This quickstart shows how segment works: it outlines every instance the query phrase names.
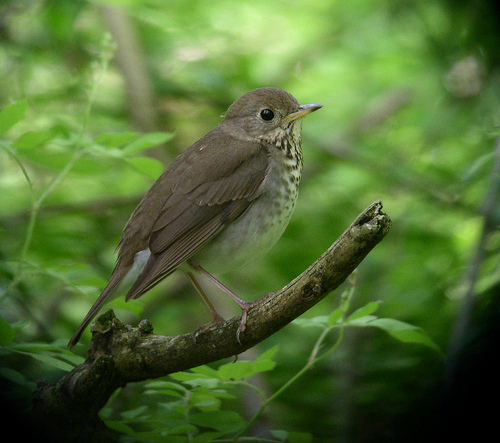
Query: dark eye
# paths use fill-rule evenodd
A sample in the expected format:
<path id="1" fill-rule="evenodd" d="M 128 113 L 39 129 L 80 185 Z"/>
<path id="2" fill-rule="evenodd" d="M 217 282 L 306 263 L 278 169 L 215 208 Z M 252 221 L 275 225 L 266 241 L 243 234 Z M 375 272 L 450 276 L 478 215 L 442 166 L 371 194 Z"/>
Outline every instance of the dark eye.
<path id="1" fill-rule="evenodd" d="M 274 113 L 272 110 L 268 109 L 265 109 L 260 112 L 260 116 L 263 120 L 268 121 L 272 120 L 274 117 Z"/>

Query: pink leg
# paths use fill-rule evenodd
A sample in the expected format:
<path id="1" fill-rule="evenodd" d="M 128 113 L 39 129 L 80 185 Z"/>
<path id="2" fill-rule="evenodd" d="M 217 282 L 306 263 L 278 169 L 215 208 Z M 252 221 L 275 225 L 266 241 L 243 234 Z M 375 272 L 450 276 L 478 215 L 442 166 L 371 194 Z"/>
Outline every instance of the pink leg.
<path id="1" fill-rule="evenodd" d="M 206 295 L 203 290 L 194 276 L 192 272 L 187 272 L 187 275 L 193 285 L 197 291 L 198 293 L 207 305 L 209 308 L 213 317 L 213 322 L 218 323 L 223 322 L 224 320 L 218 313 L 215 308 Z"/>
<path id="2" fill-rule="evenodd" d="M 240 298 L 202 267 L 188 260 L 187 263 L 192 269 L 203 275 L 217 287 L 234 300 L 242 310 L 242 316 L 240 324 L 237 331 L 237 339 L 240 344 L 240 333 L 245 330 L 247 317 L 248 312 L 268 298 L 273 293 L 270 293 L 258 300 L 251 302 L 246 302 Z M 212 311 L 212 315 L 214 315 L 215 310 L 204 294 L 202 295 Z M 200 293 L 202 292 L 197 282 L 193 283 L 197 289 Z M 196 281 L 192 275 L 192 274 L 188 272 L 188 276 L 191 274 L 190 279 Z M 217 314 L 219 318 L 221 317 Z"/>

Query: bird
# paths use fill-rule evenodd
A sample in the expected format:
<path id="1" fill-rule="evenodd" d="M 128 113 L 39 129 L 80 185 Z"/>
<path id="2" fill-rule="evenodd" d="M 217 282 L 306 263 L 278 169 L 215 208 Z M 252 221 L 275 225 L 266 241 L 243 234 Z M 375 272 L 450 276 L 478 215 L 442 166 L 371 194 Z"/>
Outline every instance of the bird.
<path id="1" fill-rule="evenodd" d="M 126 224 L 116 249 L 117 261 L 109 281 L 69 341 L 68 347 L 72 348 L 79 340 L 83 332 L 104 304 L 127 290 L 126 300 L 137 299 L 177 269 L 184 271 L 210 309 L 215 322 L 222 320 L 197 281 L 198 275 L 203 275 L 235 301 L 243 311 L 237 334 L 238 342 L 245 327 L 248 312 L 264 300 L 266 296 L 254 302 L 246 302 L 221 283 L 213 274 L 241 266 L 267 253 L 279 239 L 289 222 L 297 199 L 303 164 L 301 145 L 301 124 L 304 116 L 321 108 L 320 104 L 300 105 L 294 96 L 280 88 L 265 87 L 250 91 L 238 98 L 228 109 L 221 123 L 178 156 L 150 188 L 133 212 Z"/>

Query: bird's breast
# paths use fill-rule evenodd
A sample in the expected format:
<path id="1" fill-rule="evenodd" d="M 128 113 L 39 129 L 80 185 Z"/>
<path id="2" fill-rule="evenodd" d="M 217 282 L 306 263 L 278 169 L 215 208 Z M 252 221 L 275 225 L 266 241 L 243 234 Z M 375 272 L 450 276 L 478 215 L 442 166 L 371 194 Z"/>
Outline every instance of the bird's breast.
<path id="1" fill-rule="evenodd" d="M 192 259 L 210 272 L 223 273 L 235 267 L 240 267 L 247 263 L 263 256 L 274 246 L 283 233 L 289 222 L 293 212 L 297 198 L 302 169 L 302 158 L 299 146 L 290 149 L 277 147 L 270 153 L 270 162 L 266 177 L 262 185 L 262 191 L 246 212 L 230 224 L 215 238 L 198 252 Z"/>

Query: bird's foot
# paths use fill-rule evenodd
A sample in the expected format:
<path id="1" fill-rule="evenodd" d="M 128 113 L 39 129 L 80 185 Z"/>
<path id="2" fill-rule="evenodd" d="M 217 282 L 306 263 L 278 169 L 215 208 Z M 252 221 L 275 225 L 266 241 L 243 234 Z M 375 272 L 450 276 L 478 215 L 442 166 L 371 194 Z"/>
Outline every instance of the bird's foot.
<path id="1" fill-rule="evenodd" d="M 213 326 L 224 322 L 225 320 L 224 318 L 219 315 L 216 311 L 212 311 L 213 319 L 212 321 L 206 324 L 199 327 L 194 331 L 192 335 L 194 343 L 196 344 L 197 337 L 203 332 L 209 329 Z"/>
<path id="2" fill-rule="evenodd" d="M 240 338 L 241 334 L 246 328 L 247 317 L 249 312 L 254 308 L 264 302 L 269 298 L 274 295 L 274 292 L 270 292 L 260 299 L 252 302 L 245 302 L 240 299 L 240 301 L 235 300 L 241 309 L 242 311 L 241 321 L 236 333 L 236 338 L 239 344 L 242 345 Z"/>

